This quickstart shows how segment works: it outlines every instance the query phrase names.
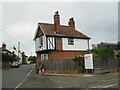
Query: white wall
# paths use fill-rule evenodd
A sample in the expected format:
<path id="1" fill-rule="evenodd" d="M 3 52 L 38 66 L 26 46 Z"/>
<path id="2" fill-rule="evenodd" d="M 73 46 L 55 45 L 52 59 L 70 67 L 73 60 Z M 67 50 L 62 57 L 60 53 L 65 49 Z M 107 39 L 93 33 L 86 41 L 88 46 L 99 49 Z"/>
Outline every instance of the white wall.
<path id="1" fill-rule="evenodd" d="M 82 50 L 87 50 L 88 48 L 88 40 L 86 39 L 75 39 L 74 37 L 74 45 L 68 45 L 68 38 L 62 38 L 63 51 L 64 50 L 77 50 L 75 51 Z"/>
<path id="2" fill-rule="evenodd" d="M 43 47 L 40 48 L 39 46 L 40 44 L 40 37 L 39 38 L 36 38 L 35 43 L 35 51 L 38 51 L 47 50 L 48 47 L 48 51 L 50 49 L 55 49 L 55 41 L 54 37 L 47 37 L 47 39 L 45 35 L 43 36 L 41 36 L 43 39 Z M 46 42 L 46 40 L 47 40 L 47 41 Z"/>
<path id="3" fill-rule="evenodd" d="M 47 40 L 47 45 L 48 49 L 55 49 L 55 41 L 54 37 L 48 37 Z"/>
<path id="4" fill-rule="evenodd" d="M 41 36 L 43 39 L 43 46 L 42 47 L 38 46 L 40 45 L 40 37 L 36 38 L 35 43 L 35 51 L 47 50 L 46 49 L 46 37 L 45 36 Z"/>

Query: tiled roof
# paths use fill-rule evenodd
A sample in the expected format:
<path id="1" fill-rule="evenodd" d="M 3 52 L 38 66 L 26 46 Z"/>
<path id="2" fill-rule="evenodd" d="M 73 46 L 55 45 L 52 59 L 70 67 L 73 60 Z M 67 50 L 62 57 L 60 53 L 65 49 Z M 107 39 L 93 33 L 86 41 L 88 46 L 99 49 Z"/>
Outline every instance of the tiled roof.
<path id="1" fill-rule="evenodd" d="M 38 23 L 41 27 L 42 30 L 38 30 L 38 31 L 35 37 L 41 36 L 43 33 L 40 31 L 42 31 L 46 34 L 44 35 L 53 36 L 66 37 L 80 38 L 89 39 L 91 38 L 78 31 L 68 26 L 60 25 L 60 34 L 56 34 L 56 32 L 54 30 L 54 24 L 44 23 Z M 39 27 L 39 29 L 40 29 L 40 28 Z"/>
<path id="2" fill-rule="evenodd" d="M 0 48 L 1 53 L 2 51 L 6 51 L 10 53 L 11 53 L 8 49 L 1 47 Z"/>

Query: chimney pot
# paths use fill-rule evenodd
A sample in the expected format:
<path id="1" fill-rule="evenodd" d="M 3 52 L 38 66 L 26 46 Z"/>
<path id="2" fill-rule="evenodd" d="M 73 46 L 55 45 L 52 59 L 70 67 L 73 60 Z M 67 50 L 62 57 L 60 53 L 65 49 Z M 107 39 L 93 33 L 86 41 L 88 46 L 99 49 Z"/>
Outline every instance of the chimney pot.
<path id="1" fill-rule="evenodd" d="M 73 17 L 69 19 L 68 25 L 74 29 L 75 29 L 75 22 Z"/>
<path id="2" fill-rule="evenodd" d="M 56 10 L 55 15 L 58 15 L 58 11 L 57 12 Z"/>
<path id="3" fill-rule="evenodd" d="M 6 43 L 5 45 L 3 42 L 2 47 L 6 49 Z"/>
<path id="4" fill-rule="evenodd" d="M 13 49 L 16 50 L 15 46 L 14 45 Z"/>

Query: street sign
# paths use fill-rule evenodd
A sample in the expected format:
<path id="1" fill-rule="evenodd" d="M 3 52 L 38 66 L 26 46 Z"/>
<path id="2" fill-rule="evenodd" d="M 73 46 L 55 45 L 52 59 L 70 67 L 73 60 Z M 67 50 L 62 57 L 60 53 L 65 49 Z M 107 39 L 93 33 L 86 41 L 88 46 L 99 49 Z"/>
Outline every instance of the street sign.
<path id="1" fill-rule="evenodd" d="M 91 54 L 84 54 L 85 65 L 85 69 L 93 69 L 93 55 Z"/>

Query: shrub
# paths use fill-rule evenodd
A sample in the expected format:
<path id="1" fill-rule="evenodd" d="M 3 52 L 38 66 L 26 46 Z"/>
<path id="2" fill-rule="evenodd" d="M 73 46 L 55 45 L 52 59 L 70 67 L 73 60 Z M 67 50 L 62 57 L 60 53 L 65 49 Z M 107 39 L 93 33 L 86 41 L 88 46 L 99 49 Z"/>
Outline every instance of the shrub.
<path id="1" fill-rule="evenodd" d="M 2 61 L 5 62 L 3 61 L 8 61 L 8 62 L 12 60 L 12 56 L 8 55 L 9 54 L 2 53 Z"/>
<path id="2" fill-rule="evenodd" d="M 96 48 L 98 49 L 93 49 L 90 51 L 96 54 L 96 57 L 103 58 L 103 59 L 112 58 L 114 57 L 114 53 L 112 49 L 108 48 Z"/>

